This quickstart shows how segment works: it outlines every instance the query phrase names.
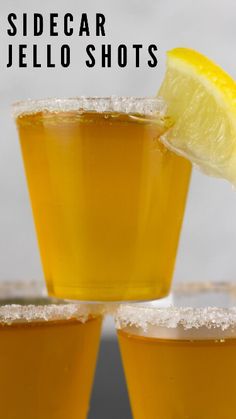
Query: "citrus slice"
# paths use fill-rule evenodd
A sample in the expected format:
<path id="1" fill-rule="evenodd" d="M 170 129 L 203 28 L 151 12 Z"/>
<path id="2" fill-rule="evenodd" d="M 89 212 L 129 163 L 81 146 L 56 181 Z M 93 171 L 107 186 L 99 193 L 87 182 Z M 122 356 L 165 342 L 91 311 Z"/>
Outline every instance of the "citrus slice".
<path id="1" fill-rule="evenodd" d="M 206 173 L 210 175 L 225 178 L 236 185 L 236 82 L 218 66 L 201 54 L 193 50 L 184 48 L 177 48 L 168 52 L 167 71 L 159 93 L 167 103 L 170 115 L 174 121 L 174 125 L 162 139 L 167 146 L 179 154 L 184 156 Z"/>

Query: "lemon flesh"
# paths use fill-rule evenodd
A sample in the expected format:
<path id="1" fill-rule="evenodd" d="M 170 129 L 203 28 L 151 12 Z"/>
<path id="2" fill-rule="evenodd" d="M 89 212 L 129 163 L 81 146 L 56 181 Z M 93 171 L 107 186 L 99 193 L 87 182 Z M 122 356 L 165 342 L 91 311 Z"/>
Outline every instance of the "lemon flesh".
<path id="1" fill-rule="evenodd" d="M 167 102 L 169 114 L 174 121 L 174 125 L 162 139 L 167 147 L 184 156 L 206 173 L 210 175 L 225 178 L 236 185 L 236 82 L 218 66 L 201 54 L 193 50 L 184 48 L 177 48 L 167 52 L 167 69 L 165 77 L 158 94 Z"/>

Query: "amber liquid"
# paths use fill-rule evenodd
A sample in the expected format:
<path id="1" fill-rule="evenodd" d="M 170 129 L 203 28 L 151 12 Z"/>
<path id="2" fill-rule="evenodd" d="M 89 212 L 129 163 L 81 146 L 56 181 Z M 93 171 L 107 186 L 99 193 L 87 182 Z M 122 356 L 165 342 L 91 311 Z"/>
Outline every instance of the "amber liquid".
<path id="1" fill-rule="evenodd" d="M 236 339 L 206 340 L 169 340 L 143 337 L 131 335 L 122 331 L 118 332 L 120 346 L 134 419 L 236 419 L 236 404 L 235 400 L 236 390 Z"/>
<path id="2" fill-rule="evenodd" d="M 49 112 L 21 115 L 17 120 L 26 172 L 45 276 L 49 293 L 59 297 L 84 300 L 129 300 L 158 298 L 167 294 L 170 287 L 191 169 L 190 163 L 165 149 L 158 139 L 166 128 L 154 121 L 132 115 L 73 111 L 56 113 Z"/>
<path id="3" fill-rule="evenodd" d="M 53 321 L 38 323 L 23 323 L 0 326 L 0 369 L 1 373 L 0 388 L 0 418 L 5 419 L 86 419 L 89 406 L 89 401 L 95 367 L 100 334 L 101 318 L 93 318 L 83 324 L 77 320 Z"/>

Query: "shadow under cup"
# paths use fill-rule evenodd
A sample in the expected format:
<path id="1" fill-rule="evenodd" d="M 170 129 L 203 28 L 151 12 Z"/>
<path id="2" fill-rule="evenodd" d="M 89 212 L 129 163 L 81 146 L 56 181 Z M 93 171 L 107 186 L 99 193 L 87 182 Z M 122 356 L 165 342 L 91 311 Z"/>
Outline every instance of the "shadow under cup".
<path id="1" fill-rule="evenodd" d="M 161 99 L 141 98 L 77 98 L 71 99 L 19 102 L 14 107 L 37 233 L 46 282 L 50 295 L 72 299 L 100 301 L 131 300 L 148 300 L 164 296 L 169 292 L 191 170 L 190 163 L 165 148 L 158 138 L 169 128 L 170 122 L 166 116 L 166 107 Z"/>
<path id="2" fill-rule="evenodd" d="M 236 404 L 235 400 L 236 388 L 236 284 L 226 283 L 196 283 L 177 286 L 166 305 L 160 307 L 160 300 L 152 303 L 126 304 L 118 308 L 116 315 L 116 321 L 120 347 L 134 419 L 181 419 L 185 418 L 194 419 L 236 419 Z"/>
<path id="3" fill-rule="evenodd" d="M 0 369 L 1 373 L 0 388 L 1 419 L 86 419 L 89 407 L 90 394 L 93 380 L 99 343 L 102 318 L 97 307 L 85 304 L 69 303 L 45 297 L 41 287 L 34 283 L 19 283 L 0 283 Z"/>

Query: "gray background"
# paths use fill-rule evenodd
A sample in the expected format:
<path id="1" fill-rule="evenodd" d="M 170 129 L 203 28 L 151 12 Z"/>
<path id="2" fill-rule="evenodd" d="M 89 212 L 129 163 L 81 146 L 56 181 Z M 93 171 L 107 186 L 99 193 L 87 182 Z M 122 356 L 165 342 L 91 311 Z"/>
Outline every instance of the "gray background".
<path id="1" fill-rule="evenodd" d="M 79 0 L 41 0 L 41 2 L 33 0 L 9 0 L 0 2 L 0 43 L 1 47 L 0 76 L 0 101 L 1 105 L 0 120 L 1 131 L 0 156 L 0 278 L 7 279 L 36 278 L 43 279 L 30 207 L 16 131 L 10 112 L 10 104 L 17 99 L 49 97 L 64 97 L 80 95 L 155 95 L 164 73 L 165 51 L 176 46 L 185 46 L 197 49 L 209 56 L 225 68 L 232 76 L 236 77 L 236 4 L 234 0 L 118 0 Z M 235 247 L 236 243 L 236 193 L 229 184 L 223 181 L 209 178 L 194 170 L 176 266 L 175 281 L 235 279 L 236 267 Z M 9 12 L 17 13 L 20 21 L 22 12 L 27 12 L 29 16 L 34 12 L 42 12 L 46 17 L 48 12 L 57 12 L 62 15 L 66 12 L 71 12 L 79 18 L 80 12 L 87 12 L 92 27 L 96 11 L 106 14 L 106 38 L 95 39 L 93 29 L 89 39 L 75 36 L 71 40 L 60 36 L 51 42 L 47 33 L 37 40 L 41 50 L 40 58 L 45 64 L 44 48 L 47 43 L 53 43 L 57 52 L 59 44 L 70 41 L 73 56 L 72 65 L 69 69 L 31 69 L 6 68 L 6 49 L 9 42 L 13 43 L 15 47 L 26 40 L 19 34 L 16 38 L 6 39 L 6 17 Z M 130 65 L 125 69 L 119 69 L 115 62 L 112 69 L 87 69 L 84 64 L 85 57 L 84 48 L 87 43 L 95 43 L 98 49 L 102 42 L 111 43 L 114 48 L 121 43 L 131 44 L 142 43 L 145 47 L 150 43 L 157 43 L 159 48 L 158 55 L 159 63 L 156 69 L 150 69 L 144 64 L 136 70 L 131 56 Z M 103 386 L 98 386 L 93 401 L 93 407 L 98 403 L 101 407 L 101 417 L 97 407 L 92 409 L 92 418 L 116 417 L 128 418 L 128 413 L 124 413 L 127 406 L 127 400 L 121 397 L 124 391 L 120 383 L 122 379 L 121 373 L 111 369 L 110 378 L 115 377 L 113 384 L 109 381 L 102 364 L 104 360 L 114 355 L 114 360 L 110 363 L 110 367 L 118 360 L 111 335 L 111 328 L 108 324 L 105 329 L 105 335 L 97 380 L 103 379 Z M 110 415 L 104 409 L 103 399 L 105 394 L 115 398 L 119 406 Z M 30 50 L 33 40 L 30 35 L 27 40 Z M 109 346 L 114 351 L 108 351 Z"/>

